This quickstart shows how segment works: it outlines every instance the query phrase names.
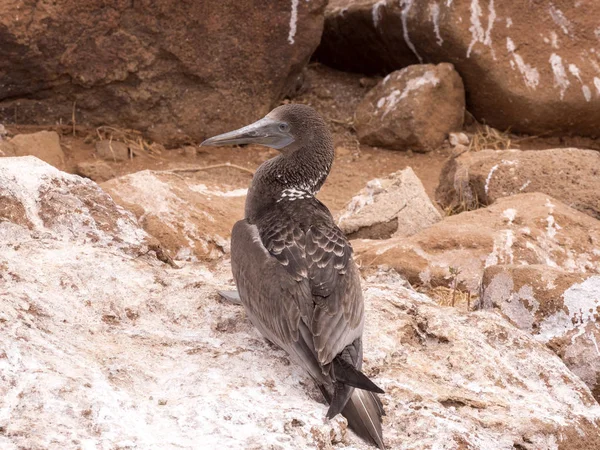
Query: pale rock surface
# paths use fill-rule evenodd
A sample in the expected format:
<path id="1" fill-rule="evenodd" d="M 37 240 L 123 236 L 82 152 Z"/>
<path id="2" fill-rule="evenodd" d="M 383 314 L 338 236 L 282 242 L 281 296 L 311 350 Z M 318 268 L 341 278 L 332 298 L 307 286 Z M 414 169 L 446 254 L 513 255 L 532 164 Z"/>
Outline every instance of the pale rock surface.
<path id="1" fill-rule="evenodd" d="M 453 208 L 474 209 L 482 205 L 491 204 L 499 198 L 525 192 L 542 192 L 600 220 L 600 152 L 596 151 L 571 148 L 527 151 L 514 150 L 467 152 L 448 161 L 443 169 L 436 193 L 436 199 L 443 208 Z"/>
<path id="2" fill-rule="evenodd" d="M 19 134 L 10 139 L 0 143 L 0 156 L 34 156 L 59 169 L 64 168 L 65 156 L 60 143 L 60 139 L 57 133 L 53 131 L 39 131 L 39 132 L 28 134 Z"/>
<path id="3" fill-rule="evenodd" d="M 544 194 L 530 193 L 501 198 L 489 207 L 448 217 L 424 230 L 407 238 L 391 238 L 383 241 L 355 240 L 353 244 L 357 257 L 363 266 L 386 265 L 392 267 L 405 276 L 413 283 L 421 285 L 451 285 L 454 279 L 449 272 L 451 268 L 459 270 L 458 281 L 461 288 L 477 293 L 483 270 L 489 266 L 501 264 L 542 264 L 572 272 L 600 273 L 600 222 Z"/>
<path id="4" fill-rule="evenodd" d="M 116 177 L 116 174 L 112 167 L 104 161 L 100 160 L 93 161 L 86 161 L 78 163 L 76 167 L 76 171 L 78 175 L 88 178 L 98 183 L 103 182 Z"/>
<path id="5" fill-rule="evenodd" d="M 135 218 L 115 205 L 93 182 L 61 173 L 32 159 L 0 159 L 0 194 L 20 207 L 20 213 L 0 219 L 0 428 L 0 447 L 10 450 L 103 448 L 184 449 L 210 448 L 245 449 L 371 449 L 347 430 L 345 420 L 324 421 L 326 409 L 311 381 L 281 351 L 266 343 L 246 319 L 240 307 L 220 302 L 215 290 L 232 287 L 227 263 L 212 272 L 199 263 L 187 263 L 179 271 L 133 249 L 143 245 L 146 233 L 135 224 Z M 378 272 L 364 283 L 366 302 L 365 371 L 386 389 L 384 431 L 389 448 L 416 449 L 430 448 L 482 450 L 560 448 L 566 450 L 599 448 L 600 408 L 585 385 L 548 349 L 492 312 L 465 313 L 441 307 L 409 288 L 397 274 Z M 97 227 L 93 240 L 87 237 L 97 220 L 93 211 L 80 207 L 93 193 L 102 211 L 123 221 L 119 227 Z M 28 168 L 29 177 L 14 177 Z M 49 201 L 62 208 L 44 206 Z"/>
<path id="6" fill-rule="evenodd" d="M 479 120 L 499 129 L 533 134 L 548 133 L 597 136 L 600 119 L 600 56 L 597 0 L 541 0 L 533 2 L 486 0 L 331 0 L 327 6 L 324 32 L 315 58 L 334 68 L 362 73 L 388 73 L 411 64 L 451 62 L 463 79 L 468 96 L 468 108 Z"/>
<path id="7" fill-rule="evenodd" d="M 146 231 L 157 239 L 165 250 L 169 251 L 172 257 L 177 260 L 214 260 L 229 252 L 229 239 L 231 230 L 235 222 L 244 216 L 245 189 L 234 189 L 226 191 L 210 188 L 203 184 L 170 172 L 161 172 L 145 170 L 110 180 L 102 184 L 102 188 L 112 196 L 116 202 L 134 213 Z"/>
<path id="8" fill-rule="evenodd" d="M 465 105 L 465 95 L 462 80 L 451 64 L 445 63 L 437 65 L 413 65 L 392 73 L 387 76 L 367 94 L 355 111 L 355 127 L 360 143 L 393 149 L 408 149 L 420 152 L 430 151 L 440 146 L 452 131 L 461 130 L 463 122 Z"/>
<path id="9" fill-rule="evenodd" d="M 490 266 L 484 272 L 482 283 L 482 294 L 478 307 L 483 308 L 497 308 L 516 326 L 534 335 L 537 340 L 546 344 L 560 356 L 569 368 L 589 386 L 596 398 L 600 400 L 600 353 L 597 348 L 600 337 L 600 275 L 573 273 L 569 273 L 543 265 L 522 266 L 518 265 Z"/>
<path id="10" fill-rule="evenodd" d="M 95 147 L 96 155 L 101 159 L 108 161 L 112 161 L 117 162 L 129 160 L 132 155 L 128 145 L 124 143 L 118 141 L 108 140 L 100 140 L 95 143 Z"/>
<path id="11" fill-rule="evenodd" d="M 431 225 L 441 220 L 441 216 L 429 198 L 421 182 L 412 169 L 408 168 L 391 174 L 384 178 L 377 178 L 372 180 L 355 196 L 348 203 L 336 216 L 336 223 L 349 239 L 383 239 L 395 236 L 410 236 Z"/>

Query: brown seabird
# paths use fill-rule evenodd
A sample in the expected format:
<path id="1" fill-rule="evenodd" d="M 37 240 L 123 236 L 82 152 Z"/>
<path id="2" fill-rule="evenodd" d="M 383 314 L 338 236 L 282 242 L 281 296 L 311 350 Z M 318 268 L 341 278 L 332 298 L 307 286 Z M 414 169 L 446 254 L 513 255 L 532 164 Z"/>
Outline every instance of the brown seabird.
<path id="1" fill-rule="evenodd" d="M 280 150 L 280 154 L 262 164 L 255 174 L 246 199 L 245 218 L 234 225 L 231 240 L 231 264 L 240 299 L 251 321 L 266 338 L 286 351 L 292 360 L 304 368 L 316 382 L 329 404 L 327 417 L 331 418 L 340 413 L 347 418 L 350 427 L 365 440 L 384 449 L 380 417 L 384 414 L 381 402 L 375 393 L 384 392 L 361 372 L 364 307 L 359 272 L 352 258 L 352 248 L 345 236 L 335 224 L 330 212 L 315 196 L 328 176 L 334 157 L 334 149 L 332 137 L 323 119 L 310 107 L 299 104 L 279 106 L 262 119 L 243 128 L 208 139 L 200 145 L 260 144 Z"/>

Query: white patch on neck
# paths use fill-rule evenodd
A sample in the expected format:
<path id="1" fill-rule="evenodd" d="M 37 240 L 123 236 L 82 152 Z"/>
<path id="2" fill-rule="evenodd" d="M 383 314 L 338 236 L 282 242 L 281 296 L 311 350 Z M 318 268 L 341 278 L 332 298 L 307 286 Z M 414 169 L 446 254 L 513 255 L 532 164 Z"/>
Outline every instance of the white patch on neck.
<path id="1" fill-rule="evenodd" d="M 293 201 L 296 200 L 307 199 L 314 196 L 310 191 L 293 188 L 287 188 L 282 191 L 280 197 L 277 201 L 277 203 L 283 200 Z"/>

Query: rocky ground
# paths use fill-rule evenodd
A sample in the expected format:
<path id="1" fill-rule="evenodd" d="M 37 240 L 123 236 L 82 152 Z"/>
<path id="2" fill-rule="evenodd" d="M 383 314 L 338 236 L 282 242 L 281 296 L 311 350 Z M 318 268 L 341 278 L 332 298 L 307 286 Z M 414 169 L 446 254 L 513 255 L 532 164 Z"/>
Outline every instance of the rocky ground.
<path id="1" fill-rule="evenodd" d="M 234 288 L 229 261 L 231 227 L 243 214 L 246 191 L 255 169 L 278 151 L 257 147 L 203 149 L 198 144 L 204 137 L 251 122 L 279 103 L 298 102 L 312 105 L 325 117 L 334 135 L 336 154 L 333 170 L 319 195 L 352 242 L 361 272 L 366 303 L 365 372 L 384 388 L 384 437 L 390 449 L 600 449 L 600 161 L 600 54 L 596 51 L 598 34 L 583 2 L 544 1 L 523 8 L 487 0 L 469 2 L 341 0 L 327 2 L 277 2 L 260 12 L 253 0 L 171 8 L 169 1 L 158 1 L 152 14 L 143 14 L 135 3 L 103 8 L 98 20 L 95 0 L 78 4 L 12 5 L 1 18 L 0 55 L 0 193 L 0 447 L 8 449 L 192 449 L 208 447 L 239 449 L 367 449 L 341 418 L 325 421 L 326 404 L 309 379 L 250 325 L 241 307 L 223 300 L 216 291 Z M 232 35 L 228 26 L 247 10 L 253 26 Z M 86 26 L 86 39 L 75 39 Z"/>

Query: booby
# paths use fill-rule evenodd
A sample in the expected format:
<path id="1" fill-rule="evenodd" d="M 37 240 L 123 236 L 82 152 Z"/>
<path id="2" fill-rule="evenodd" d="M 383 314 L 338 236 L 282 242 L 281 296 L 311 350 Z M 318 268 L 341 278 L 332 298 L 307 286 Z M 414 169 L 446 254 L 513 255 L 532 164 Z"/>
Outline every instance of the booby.
<path id="1" fill-rule="evenodd" d="M 350 427 L 366 441 L 384 449 L 381 418 L 384 413 L 381 401 L 376 394 L 384 392 L 361 372 L 363 355 L 362 340 L 364 321 L 364 306 L 358 269 L 352 258 L 352 247 L 342 232 L 336 225 L 328 208 L 315 197 L 330 172 L 334 157 L 333 139 L 324 120 L 309 105 L 287 104 L 276 108 L 257 122 L 239 129 L 210 138 L 200 145 L 260 144 L 280 150 L 280 154 L 262 164 L 254 175 L 245 203 L 245 218 L 234 225 L 231 238 L 231 266 L 240 299 L 251 322 L 267 339 L 280 347 L 314 379 L 330 406 L 326 416 L 332 418 L 340 413 L 347 418 Z"/>

